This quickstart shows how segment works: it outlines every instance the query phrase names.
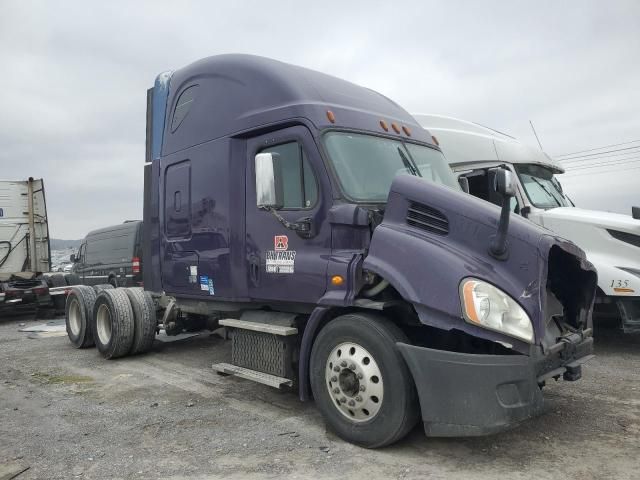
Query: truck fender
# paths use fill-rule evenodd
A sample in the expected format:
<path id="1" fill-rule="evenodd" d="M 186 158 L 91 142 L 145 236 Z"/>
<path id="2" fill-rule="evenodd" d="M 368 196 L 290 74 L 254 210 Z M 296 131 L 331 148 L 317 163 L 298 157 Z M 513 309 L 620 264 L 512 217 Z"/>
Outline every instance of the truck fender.
<path id="1" fill-rule="evenodd" d="M 311 351 L 315 337 L 327 315 L 332 309 L 328 307 L 316 307 L 311 314 L 306 324 L 301 341 L 299 357 L 299 368 L 298 377 L 299 397 L 301 401 L 308 401 L 311 397 L 309 383 L 309 364 Z"/>

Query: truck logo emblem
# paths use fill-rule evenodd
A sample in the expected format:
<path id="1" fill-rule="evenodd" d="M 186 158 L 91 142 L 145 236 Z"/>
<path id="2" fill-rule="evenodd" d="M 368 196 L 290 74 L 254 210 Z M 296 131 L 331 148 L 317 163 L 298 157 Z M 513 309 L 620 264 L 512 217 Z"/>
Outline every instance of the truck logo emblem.
<path id="1" fill-rule="evenodd" d="M 288 236 L 284 235 L 278 235 L 274 236 L 274 250 L 277 251 L 286 251 L 288 248 Z"/>

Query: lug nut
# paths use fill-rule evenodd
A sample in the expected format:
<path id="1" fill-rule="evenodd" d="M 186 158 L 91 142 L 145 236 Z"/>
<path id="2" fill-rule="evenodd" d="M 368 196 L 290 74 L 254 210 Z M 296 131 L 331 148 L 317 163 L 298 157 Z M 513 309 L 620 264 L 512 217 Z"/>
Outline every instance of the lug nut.
<path id="1" fill-rule="evenodd" d="M 365 385 L 360 385 L 359 390 L 362 392 L 364 392 L 366 389 Z"/>
<path id="2" fill-rule="evenodd" d="M 363 401 L 362 400 L 362 397 L 358 395 L 358 396 L 355 397 L 355 400 L 359 402 Z"/>
<path id="3" fill-rule="evenodd" d="M 352 407 L 356 405 L 355 404 L 354 400 L 350 400 L 348 403 L 348 405 Z"/>
<path id="4" fill-rule="evenodd" d="M 340 367 L 336 366 L 335 366 L 333 370 L 336 372 L 340 372 Z"/>
<path id="5" fill-rule="evenodd" d="M 346 397 L 343 396 L 340 400 L 341 403 L 346 403 Z"/>
<path id="6" fill-rule="evenodd" d="M 346 361 L 342 361 L 341 364 L 342 367 L 345 368 L 347 367 L 347 363 Z"/>
<path id="7" fill-rule="evenodd" d="M 352 364 L 349 365 L 349 369 L 351 370 L 355 370 L 356 369 L 356 365 L 352 363 Z"/>
<path id="8" fill-rule="evenodd" d="M 330 380 L 332 382 L 337 382 L 337 378 L 336 376 L 332 376 Z"/>
<path id="9" fill-rule="evenodd" d="M 340 393 L 340 389 L 338 388 L 334 388 L 333 391 L 334 394 L 338 394 Z"/>
<path id="10" fill-rule="evenodd" d="M 358 374 L 357 372 L 357 377 L 358 379 L 362 379 L 363 378 L 363 374 L 359 372 Z"/>

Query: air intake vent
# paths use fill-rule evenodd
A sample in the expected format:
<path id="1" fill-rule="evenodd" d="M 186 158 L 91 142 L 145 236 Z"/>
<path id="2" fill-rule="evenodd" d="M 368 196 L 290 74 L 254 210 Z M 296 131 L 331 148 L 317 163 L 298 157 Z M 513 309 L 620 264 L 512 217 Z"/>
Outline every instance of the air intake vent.
<path id="1" fill-rule="evenodd" d="M 435 234 L 446 235 L 449 233 L 449 223 L 447 218 L 442 213 L 437 210 L 422 204 L 414 202 L 411 202 L 407 214 L 407 223 L 412 226 Z"/>
<path id="2" fill-rule="evenodd" d="M 632 234 L 625 232 L 614 230 L 607 230 L 610 235 L 619 240 L 630 244 L 635 246 L 640 247 L 640 236 Z"/>

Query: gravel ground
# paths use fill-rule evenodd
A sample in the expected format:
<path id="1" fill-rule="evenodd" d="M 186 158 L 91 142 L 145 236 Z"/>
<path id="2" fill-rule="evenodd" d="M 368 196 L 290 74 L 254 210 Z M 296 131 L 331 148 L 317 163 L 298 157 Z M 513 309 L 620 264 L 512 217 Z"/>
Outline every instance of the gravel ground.
<path id="1" fill-rule="evenodd" d="M 580 382 L 551 384 L 545 391 L 547 400 L 545 414 L 511 431 L 489 437 L 458 439 L 427 439 L 419 427 L 397 445 L 379 450 L 367 450 L 345 443 L 326 430 L 325 425 L 312 403 L 302 405 L 294 394 L 281 392 L 250 382 L 214 374 L 210 363 L 229 360 L 230 345 L 215 334 L 206 334 L 172 343 L 156 342 L 150 354 L 105 362 L 94 349 L 75 350 L 65 337 L 32 339 L 18 330 L 21 319 L 0 320 L 0 472 L 29 467 L 18 479 L 97 478 L 214 478 L 237 479 L 241 478 L 494 479 L 638 479 L 640 463 L 640 337 L 624 337 L 613 331 L 597 332 L 596 357 L 584 370 L 584 378 Z M 26 320 L 27 325 L 42 323 Z"/>

